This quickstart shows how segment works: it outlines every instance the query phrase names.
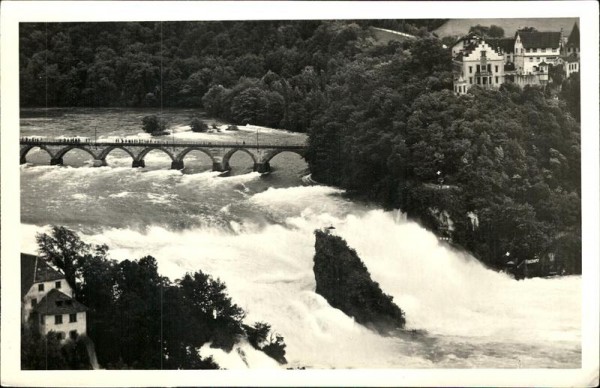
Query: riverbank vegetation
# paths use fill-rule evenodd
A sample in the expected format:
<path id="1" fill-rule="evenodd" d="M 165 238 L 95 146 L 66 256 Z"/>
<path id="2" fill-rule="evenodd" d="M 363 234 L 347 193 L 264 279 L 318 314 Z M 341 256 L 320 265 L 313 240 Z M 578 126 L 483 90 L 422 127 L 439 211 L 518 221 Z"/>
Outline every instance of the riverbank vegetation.
<path id="1" fill-rule="evenodd" d="M 557 273 L 581 273 L 581 193 L 579 104 L 580 86 L 578 74 L 562 81 L 555 70 L 552 88 L 504 85 L 498 90 L 482 90 L 475 85 L 464 97 L 452 94 L 452 65 L 450 49 L 429 32 L 440 26 L 443 20 L 371 21 L 277 21 L 118 23 L 21 24 L 20 36 L 21 106 L 43 106 L 61 106 L 202 107 L 208 115 L 239 124 L 266 125 L 309 134 L 307 158 L 313 177 L 322 183 L 335 185 L 389 208 L 399 208 L 439 235 L 451 231 L 453 240 L 491 267 L 503 269 L 508 259 L 519 262 L 552 255 Z M 378 42 L 370 27 L 380 27 L 410 33 L 415 37 Z M 453 230 L 438 221 L 443 210 L 451 217 Z"/>
<path id="2" fill-rule="evenodd" d="M 189 273 L 174 282 L 158 273 L 156 259 L 150 256 L 135 260 L 116 261 L 108 257 L 108 247 L 86 244 L 73 232 L 63 227 L 53 226 L 50 234 L 37 235 L 40 256 L 64 271 L 78 301 L 87 306 L 87 335 L 94 342 L 98 361 L 103 368 L 111 369 L 215 369 L 219 367 L 211 357 L 202 357 L 198 351 L 206 344 L 229 352 L 242 338 L 248 338 L 252 345 L 281 363 L 285 363 L 285 345 L 283 337 L 273 332 L 267 323 L 261 322 L 250 325 L 244 324 L 245 312 L 230 299 L 224 283 L 200 271 Z M 23 347 L 24 359 L 35 358 L 35 346 Z M 72 365 L 57 362 L 53 365 L 57 368 Z"/>

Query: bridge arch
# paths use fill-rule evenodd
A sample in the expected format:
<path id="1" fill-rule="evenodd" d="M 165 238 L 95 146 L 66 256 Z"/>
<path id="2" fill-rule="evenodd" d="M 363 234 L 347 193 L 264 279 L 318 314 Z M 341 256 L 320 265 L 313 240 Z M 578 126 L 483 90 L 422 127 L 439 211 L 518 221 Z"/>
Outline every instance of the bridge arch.
<path id="1" fill-rule="evenodd" d="M 206 148 L 200 147 L 190 147 L 185 149 L 178 154 L 174 160 L 175 161 L 179 162 L 183 162 L 184 159 L 187 154 L 192 151 L 200 151 L 208 156 L 213 164 L 216 162 L 214 155 L 208 150 Z"/>
<path id="2" fill-rule="evenodd" d="M 229 161 L 230 159 L 233 155 L 234 154 L 239 151 L 246 152 L 244 153 L 248 154 L 252 159 L 255 166 L 258 162 L 256 155 L 249 151 L 248 149 L 244 148 L 233 148 L 227 152 L 223 157 L 223 163 L 225 166 L 229 166 Z"/>
<path id="3" fill-rule="evenodd" d="M 170 157 L 172 162 L 176 160 L 174 156 L 170 151 L 165 148 L 161 147 L 147 147 L 140 152 L 134 160 L 140 161 L 143 160 L 148 153 L 155 150 L 159 150 L 165 153 Z"/>
<path id="4" fill-rule="evenodd" d="M 88 148 L 84 146 L 74 145 L 70 146 L 68 146 L 63 148 L 58 151 L 54 157 L 56 159 L 62 159 L 66 154 L 74 149 L 79 149 L 84 151 L 91 155 L 94 160 L 98 159 L 94 152 L 92 151 Z"/>
<path id="5" fill-rule="evenodd" d="M 50 157 L 51 161 L 54 157 L 54 156 L 51 151 L 47 149 L 44 145 L 31 145 L 23 147 L 22 147 L 20 151 L 20 159 L 21 163 L 26 163 L 26 157 L 27 155 L 32 149 L 37 148 L 44 150 Z"/>
<path id="6" fill-rule="evenodd" d="M 130 150 L 125 147 L 121 146 L 110 146 L 106 148 L 99 154 L 99 159 L 105 160 L 108 155 L 113 151 L 116 149 L 120 149 L 127 153 L 127 154 L 131 156 L 131 158 L 135 160 L 135 156 Z"/>
<path id="7" fill-rule="evenodd" d="M 281 153 L 287 152 L 294 153 L 305 159 L 305 153 L 303 150 L 295 149 L 276 149 L 266 154 L 261 162 L 264 163 L 269 163 L 273 158 Z"/>

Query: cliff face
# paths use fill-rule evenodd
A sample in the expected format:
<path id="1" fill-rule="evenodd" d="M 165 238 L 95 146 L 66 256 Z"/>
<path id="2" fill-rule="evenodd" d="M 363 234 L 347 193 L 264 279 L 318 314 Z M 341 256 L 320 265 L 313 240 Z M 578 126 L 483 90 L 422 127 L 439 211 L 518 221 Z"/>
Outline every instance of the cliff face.
<path id="1" fill-rule="evenodd" d="M 316 282 L 316 292 L 324 297 L 332 306 L 341 310 L 346 314 L 353 317 L 357 322 L 375 329 L 380 332 L 385 332 L 399 328 L 403 328 L 405 323 L 404 313 L 393 301 L 392 297 L 383 293 L 377 282 L 372 280 L 367 269 L 354 250 L 350 248 L 342 238 L 319 230 L 315 231 L 316 237 L 314 263 L 314 271 Z"/>

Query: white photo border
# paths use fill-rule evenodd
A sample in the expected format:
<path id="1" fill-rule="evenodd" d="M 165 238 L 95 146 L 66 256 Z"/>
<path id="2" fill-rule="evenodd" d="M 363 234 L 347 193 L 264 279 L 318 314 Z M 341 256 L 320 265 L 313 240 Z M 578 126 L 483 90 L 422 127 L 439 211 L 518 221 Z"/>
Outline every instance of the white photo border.
<path id="1" fill-rule="evenodd" d="M 487 2 L 340 2 L 302 1 L 298 2 L 206 1 L 129 1 L 72 1 L 6 1 L 1 4 L 1 142 L 1 308 L 1 385 L 34 386 L 281 386 L 553 386 L 594 386 L 598 385 L 599 351 L 599 218 L 599 190 L 598 39 L 598 3 L 593 1 Z M 523 18 L 568 17 L 579 18 L 581 35 L 581 107 L 583 271 L 582 282 L 582 367 L 577 369 L 406 369 L 195 371 L 189 370 L 181 371 L 20 371 L 20 309 L 19 260 L 20 201 L 18 156 L 19 112 L 18 23 L 23 22 L 111 21 L 333 19 L 446 18 L 495 18 Z"/>

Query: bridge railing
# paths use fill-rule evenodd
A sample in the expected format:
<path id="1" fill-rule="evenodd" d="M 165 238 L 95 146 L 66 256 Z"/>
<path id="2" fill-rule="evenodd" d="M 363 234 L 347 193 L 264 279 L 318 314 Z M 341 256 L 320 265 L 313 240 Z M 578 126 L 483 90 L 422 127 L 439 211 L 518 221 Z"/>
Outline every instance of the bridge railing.
<path id="1" fill-rule="evenodd" d="M 184 141 L 178 140 L 168 141 L 140 139 L 121 139 L 97 141 L 83 138 L 63 139 L 53 139 L 49 140 L 44 138 L 28 137 L 20 137 L 20 145 L 71 145 L 90 146 L 94 147 L 99 146 L 103 147 L 110 146 L 133 146 L 156 147 L 191 147 L 198 146 L 203 147 L 226 148 L 275 148 L 298 149 L 303 149 L 307 147 L 302 144 L 261 144 L 238 142 L 217 142 L 195 141 Z"/>

